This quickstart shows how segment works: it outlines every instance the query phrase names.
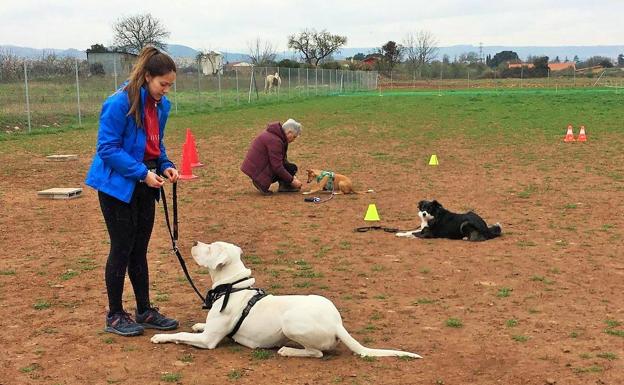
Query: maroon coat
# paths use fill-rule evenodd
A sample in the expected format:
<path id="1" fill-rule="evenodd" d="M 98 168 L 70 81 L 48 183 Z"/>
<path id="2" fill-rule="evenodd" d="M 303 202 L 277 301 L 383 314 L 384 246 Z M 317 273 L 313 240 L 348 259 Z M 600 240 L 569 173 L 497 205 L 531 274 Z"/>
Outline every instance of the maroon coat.
<path id="1" fill-rule="evenodd" d="M 241 170 L 262 188 L 268 190 L 269 186 L 277 179 L 290 183 L 294 177 L 285 169 L 284 164 L 287 158 L 288 142 L 285 134 L 282 129 L 281 123 L 277 122 L 269 123 L 267 128 L 254 139 L 241 166 Z"/>

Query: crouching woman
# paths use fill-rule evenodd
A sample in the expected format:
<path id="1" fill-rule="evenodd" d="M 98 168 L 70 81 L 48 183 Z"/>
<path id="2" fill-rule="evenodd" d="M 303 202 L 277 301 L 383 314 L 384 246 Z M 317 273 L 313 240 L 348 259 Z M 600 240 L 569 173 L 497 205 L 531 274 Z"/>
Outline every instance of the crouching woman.
<path id="1" fill-rule="evenodd" d="M 298 169 L 296 165 L 288 161 L 287 156 L 288 145 L 301 135 L 302 125 L 291 118 L 282 124 L 278 122 L 270 123 L 265 130 L 258 135 L 252 142 L 241 167 L 241 171 L 250 177 L 254 186 L 264 195 L 269 195 L 273 193 L 268 189 L 273 182 L 279 182 L 278 192 L 298 192 L 303 184 L 295 176 Z"/>

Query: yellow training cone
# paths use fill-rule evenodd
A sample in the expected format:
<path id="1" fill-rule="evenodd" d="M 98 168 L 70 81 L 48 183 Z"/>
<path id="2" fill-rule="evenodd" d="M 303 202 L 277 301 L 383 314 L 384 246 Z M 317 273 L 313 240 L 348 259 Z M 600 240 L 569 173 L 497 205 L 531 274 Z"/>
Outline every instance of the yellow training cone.
<path id="1" fill-rule="evenodd" d="M 367 221 L 378 221 L 380 220 L 375 204 L 369 204 L 364 220 Z"/>
<path id="2" fill-rule="evenodd" d="M 429 164 L 430 165 L 437 165 L 435 166 L 439 165 L 438 159 L 436 155 L 434 154 L 433 154 L 430 159 Z"/>

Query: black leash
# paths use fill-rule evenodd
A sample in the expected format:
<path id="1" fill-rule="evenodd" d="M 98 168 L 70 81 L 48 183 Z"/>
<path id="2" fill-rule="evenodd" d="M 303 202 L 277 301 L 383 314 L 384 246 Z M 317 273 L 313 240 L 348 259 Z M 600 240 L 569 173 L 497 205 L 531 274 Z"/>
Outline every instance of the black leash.
<path id="1" fill-rule="evenodd" d="M 367 232 L 371 230 L 383 230 L 384 232 L 395 233 L 402 231 L 411 231 L 409 230 L 402 230 L 398 228 L 393 228 L 376 225 L 372 226 L 367 226 L 355 228 L 354 231 L 359 232 Z"/>
<path id="2" fill-rule="evenodd" d="M 182 257 L 177 244 L 178 238 L 178 226 L 177 203 L 177 183 L 173 182 L 173 194 L 172 198 L 173 204 L 173 232 L 170 222 L 164 187 L 161 186 L 160 190 L 165 216 L 165 218 L 168 230 L 172 243 L 172 249 L 176 255 L 186 277 L 192 287 L 203 303 L 206 304 L 206 299 L 201 294 L 195 285 L 191 277 L 190 276 L 184 260 Z"/>

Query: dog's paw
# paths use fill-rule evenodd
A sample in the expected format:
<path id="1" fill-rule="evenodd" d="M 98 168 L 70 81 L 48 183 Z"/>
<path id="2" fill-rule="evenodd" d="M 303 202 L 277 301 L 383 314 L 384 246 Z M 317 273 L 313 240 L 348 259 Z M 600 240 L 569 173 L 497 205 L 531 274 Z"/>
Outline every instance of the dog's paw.
<path id="1" fill-rule="evenodd" d="M 195 332 L 203 332 L 205 328 L 205 323 L 197 323 L 192 326 L 192 330 Z"/>
<path id="2" fill-rule="evenodd" d="M 395 234 L 398 237 L 415 238 L 413 232 L 399 232 Z"/>
<path id="3" fill-rule="evenodd" d="M 166 334 L 155 334 L 150 340 L 151 342 L 155 344 L 164 343 L 168 342 L 168 335 Z"/>

